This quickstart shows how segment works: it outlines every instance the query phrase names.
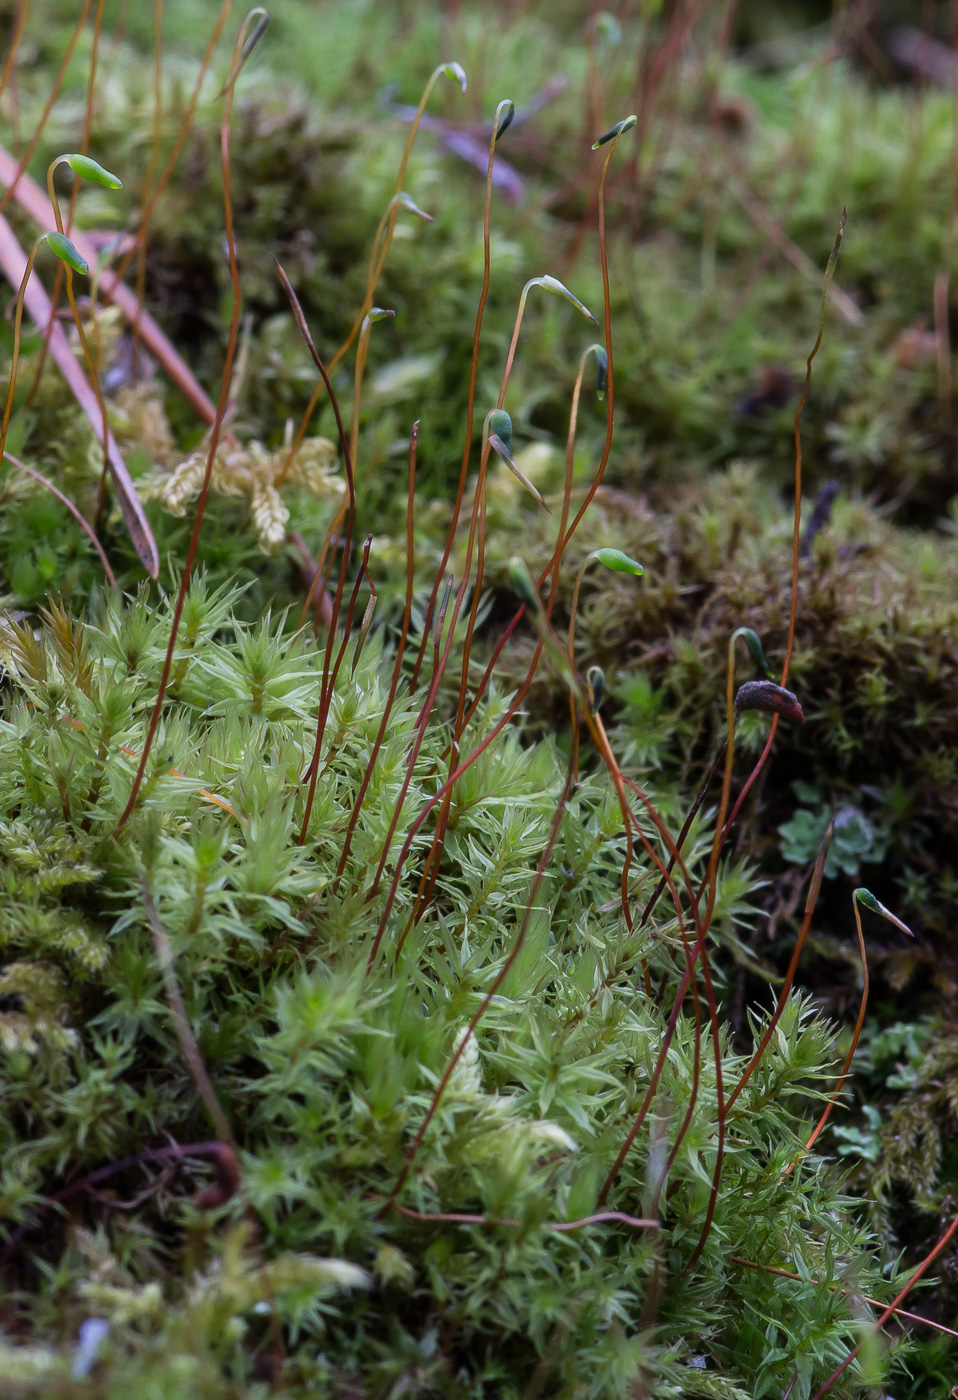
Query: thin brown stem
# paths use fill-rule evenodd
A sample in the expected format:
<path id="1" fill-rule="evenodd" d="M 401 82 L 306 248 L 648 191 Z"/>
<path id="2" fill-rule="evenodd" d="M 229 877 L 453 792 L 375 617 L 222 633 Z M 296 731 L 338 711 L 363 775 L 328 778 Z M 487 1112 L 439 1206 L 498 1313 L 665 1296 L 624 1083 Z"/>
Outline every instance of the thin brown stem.
<path id="1" fill-rule="evenodd" d="M 211 431 L 206 465 L 177 596 L 162 673 L 142 752 L 129 797 L 117 825 L 115 834 L 121 831 L 134 810 L 163 707 L 169 682 L 176 641 L 195 560 L 217 452 L 220 445 L 238 339 L 242 299 L 235 239 L 231 186 L 230 141 L 234 86 L 230 83 L 225 92 L 224 112 L 220 132 L 220 145 L 225 231 L 233 302 L 226 355 L 216 415 Z M 239 50 L 244 36 L 242 30 L 236 44 Z"/>
<path id="2" fill-rule="evenodd" d="M 48 98 L 31 138 L 6 191 L 0 199 L 0 214 L 2 214 L 15 191 L 20 178 L 28 167 L 41 138 L 47 122 L 59 95 L 70 60 L 90 12 L 92 0 L 83 0 L 81 12 L 51 86 Z"/>

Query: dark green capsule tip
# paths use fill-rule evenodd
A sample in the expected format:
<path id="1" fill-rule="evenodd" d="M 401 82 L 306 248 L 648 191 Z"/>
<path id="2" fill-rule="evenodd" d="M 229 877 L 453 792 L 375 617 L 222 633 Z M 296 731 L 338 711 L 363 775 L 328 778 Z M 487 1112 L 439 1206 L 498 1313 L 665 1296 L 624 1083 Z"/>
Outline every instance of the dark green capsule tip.
<path id="1" fill-rule="evenodd" d="M 270 15 L 262 10 L 253 10 L 247 17 L 247 23 L 253 15 L 258 14 L 259 18 L 245 39 L 240 54 L 240 61 L 245 62 L 249 57 L 264 35 L 270 23 Z"/>
<path id="2" fill-rule="evenodd" d="M 51 232 L 46 235 L 46 240 L 52 252 L 74 271 L 81 275 L 88 275 L 89 271 L 88 263 L 81 255 L 69 238 L 58 232 Z"/>
<path id="3" fill-rule="evenodd" d="M 599 138 L 593 144 L 592 149 L 595 150 L 608 143 L 616 138 L 636 125 L 637 121 L 637 116 L 633 114 L 619 122 L 611 129 Z"/>
<path id="4" fill-rule="evenodd" d="M 608 378 L 608 356 L 604 347 L 597 347 L 596 352 L 596 393 L 603 398 L 607 390 Z"/>
<path id="5" fill-rule="evenodd" d="M 605 674 L 602 668 L 596 665 L 589 668 L 586 678 L 588 686 L 591 708 L 593 713 L 597 712 L 602 703 L 605 687 Z"/>
<path id="6" fill-rule="evenodd" d="M 110 189 L 122 189 L 122 181 L 90 157 L 80 154 L 71 154 L 66 157 L 66 161 L 70 168 L 82 178 L 88 181 Z"/>
<path id="7" fill-rule="evenodd" d="M 489 414 L 487 421 L 488 436 L 497 436 L 509 449 L 511 442 L 513 429 L 510 415 L 504 409 L 496 409 Z"/>
<path id="8" fill-rule="evenodd" d="M 507 100 L 500 105 L 495 138 L 496 142 L 498 141 L 513 122 L 515 115 L 515 103 L 511 100 Z"/>

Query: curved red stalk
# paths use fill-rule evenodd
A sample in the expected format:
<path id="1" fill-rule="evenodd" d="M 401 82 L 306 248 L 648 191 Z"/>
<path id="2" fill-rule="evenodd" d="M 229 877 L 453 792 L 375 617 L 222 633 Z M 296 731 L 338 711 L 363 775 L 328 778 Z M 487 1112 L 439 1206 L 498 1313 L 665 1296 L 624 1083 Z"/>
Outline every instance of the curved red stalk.
<path id="1" fill-rule="evenodd" d="M 168 687 L 175 645 L 199 541 L 200 533 L 207 503 L 215 458 L 221 439 L 237 345 L 241 306 L 241 295 L 233 220 L 230 169 L 230 138 L 234 88 L 231 83 L 226 90 L 220 141 L 225 230 L 233 301 L 228 343 L 216 417 L 212 426 L 206 467 L 176 601 L 162 674 L 142 753 L 129 797 L 114 833 L 121 831 L 134 810 Z M 236 44 L 242 42 L 242 30 Z"/>

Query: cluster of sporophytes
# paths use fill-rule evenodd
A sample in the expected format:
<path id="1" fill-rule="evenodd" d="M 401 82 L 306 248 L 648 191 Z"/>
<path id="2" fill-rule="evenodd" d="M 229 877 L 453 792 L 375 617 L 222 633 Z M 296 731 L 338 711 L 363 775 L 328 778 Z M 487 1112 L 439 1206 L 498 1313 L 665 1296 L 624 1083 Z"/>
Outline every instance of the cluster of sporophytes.
<path id="1" fill-rule="evenodd" d="M 853 893 L 864 989 L 852 1045 L 836 1058 L 833 1029 L 791 987 L 829 860 L 849 850 L 847 823 L 825 822 L 789 976 L 752 1019 L 753 1049 L 732 1040 L 727 966 L 757 882 L 752 867 L 727 855 L 735 753 L 764 714 L 799 723 L 803 710 L 786 686 L 799 613 L 799 476 L 790 573 L 779 585 L 785 672 L 776 684 L 754 627 L 728 626 L 718 811 L 681 843 L 682 787 L 645 786 L 644 757 L 611 743 L 601 720 L 605 672 L 576 646 L 578 601 L 592 569 L 635 593 L 643 570 L 617 537 L 584 551 L 575 531 L 600 491 L 611 447 L 615 383 L 606 241 L 599 240 L 604 333 L 573 368 L 565 469 L 537 582 L 517 560 L 499 575 L 514 595 L 506 636 L 526 628 L 531 656 L 513 686 L 474 664 L 494 535 L 489 526 L 493 462 L 543 511 L 547 505 L 516 445 L 506 402 L 527 297 L 550 293 L 592 314 L 553 276 L 528 281 L 481 434 L 478 475 L 468 496 L 483 312 L 489 287 L 494 146 L 512 122 L 513 104 L 501 102 L 488 130 L 483 281 L 467 379 L 464 459 L 435 577 L 415 593 L 417 428 L 409 441 L 404 594 L 390 630 L 374 633 L 375 555 L 353 543 L 369 463 L 360 448 L 364 367 L 383 310 L 373 303 L 401 204 L 413 126 L 352 329 L 337 360 L 356 344 L 350 426 L 286 273 L 279 278 L 330 406 L 336 446 L 245 451 L 225 436 L 240 343 L 241 296 L 230 178 L 233 88 L 265 18 L 251 12 L 233 51 L 219 141 L 232 301 L 220 400 L 203 451 L 159 484 L 168 504 L 190 513 L 190 540 L 171 595 L 104 593 L 81 620 L 52 602 L 40 623 L 10 617 L 0 642 L 8 682 L 2 732 L 3 1046 L 4 1375 L 27 1391 L 288 1394 L 853 1395 L 881 1377 L 901 1343 L 902 1303 L 917 1274 L 899 1286 L 821 1149 L 862 1029 L 869 980 L 860 908 L 904 927 L 864 888 Z M 344 466 L 307 598 L 323 640 L 283 610 L 249 620 L 241 589 L 193 569 L 211 490 L 244 488 L 263 544 L 281 524 L 272 492 L 312 461 L 325 482 L 330 450 Z M 576 427 L 588 369 L 605 398 L 605 432 L 585 490 L 574 496 Z M 553 676 L 567 710 L 567 746 L 522 730 L 522 713 L 539 671 Z M 603 137 L 598 218 L 611 155 L 632 117 Z M 739 637 L 762 678 L 735 684 Z M 952 1223 L 917 1272 L 930 1270 L 956 1230 Z M 431 79 L 466 81 L 450 62 Z M 560 595 L 570 622 L 558 636 Z"/>
<path id="2" fill-rule="evenodd" d="M 904 520 L 928 522 L 943 511 L 951 494 L 947 436 L 941 422 L 934 270 L 949 267 L 951 94 L 872 85 L 840 62 L 807 63 L 773 74 L 720 53 L 717 6 L 706 6 L 689 61 L 665 63 L 682 16 L 652 23 L 637 12 L 586 29 L 536 14 L 496 30 L 464 6 L 461 36 L 505 85 L 525 88 L 509 157 L 525 184 L 525 203 L 500 208 L 499 280 L 489 291 L 490 342 L 481 351 L 480 376 L 495 382 L 497 338 L 509 335 L 515 286 L 548 264 L 591 305 L 601 296 L 590 240 L 594 192 L 576 159 L 584 119 L 603 97 L 613 111 L 635 107 L 631 86 L 644 39 L 662 59 L 662 113 L 651 98 L 638 173 L 631 158 L 612 179 L 613 287 L 621 363 L 616 484 L 655 482 L 666 502 L 677 481 L 742 456 L 762 461 L 765 478 L 786 486 L 790 469 L 786 419 L 795 390 L 796 330 L 808 310 L 808 256 L 822 262 L 836 211 L 847 198 L 853 219 L 842 274 L 841 325 L 808 411 L 814 485 L 831 473 L 858 491 L 872 491 Z M 289 2 L 278 7 L 273 29 L 285 65 L 309 83 L 308 94 L 254 68 L 239 95 L 232 178 L 242 215 L 242 281 L 251 330 L 233 390 L 231 427 L 269 452 L 281 449 L 287 418 L 298 423 L 315 381 L 273 272 L 272 252 L 279 252 L 321 346 L 342 343 L 364 294 L 369 236 L 386 205 L 436 20 L 427 7 L 395 23 L 372 7 L 328 7 L 319 58 Z M 421 484 L 444 498 L 454 494 L 470 352 L 469 312 L 482 276 L 477 228 L 482 176 L 449 153 L 456 143 L 482 147 L 482 78 L 479 99 L 431 104 L 431 126 L 412 155 L 405 183 L 416 205 L 401 207 L 380 293 L 397 319 L 371 346 L 362 439 L 372 472 L 359 529 L 401 530 L 402 442 L 411 414 L 422 413 Z M 127 258 L 109 238 L 149 213 L 143 271 L 152 309 L 206 386 L 216 383 L 229 328 L 230 279 L 223 251 L 215 81 L 201 82 L 192 108 L 197 64 L 161 47 L 154 111 L 142 98 L 152 81 L 151 62 L 104 28 L 90 149 L 127 182 L 122 201 L 87 186 L 76 198 L 78 225 L 98 233 L 105 267 Z M 37 138 L 40 165 L 77 142 L 89 36 L 70 5 L 34 0 L 17 75 L 22 129 L 43 118 L 61 45 L 79 35 L 63 91 Z M 75 500 L 96 490 L 86 459 L 92 429 L 68 405 L 55 372 L 29 395 L 39 357 L 37 337 L 28 353 L 16 437 Z M 520 445 L 559 441 L 573 376 L 563 312 L 534 307 L 535 335 L 514 378 L 513 416 Z M 166 410 L 174 430 L 174 467 L 195 448 L 195 420 L 177 395 L 137 382 L 116 327 L 102 326 L 102 339 L 115 392 L 105 395 L 134 476 L 166 460 L 172 446 L 129 410 L 134 390 Z M 14 514 L 35 547 L 19 561 L 0 537 L 5 587 L 32 604 L 78 552 L 51 538 L 33 490 Z M 323 518 L 309 492 L 285 483 L 291 529 L 311 537 Z M 241 502 L 217 501 L 209 563 L 228 569 L 217 531 L 237 533 L 247 514 Z M 186 543 L 172 521 L 150 511 L 161 555 Z M 523 123 L 523 106 L 559 78 L 570 79 L 560 95 Z M 290 587 L 286 550 L 268 569 L 272 589 Z M 601 415 L 587 412 L 582 427 L 591 448 L 602 442 Z M 399 75 L 402 92 L 375 105 L 372 91 Z M 328 405 L 320 403 L 318 432 L 336 435 Z M 179 147 L 181 157 L 161 190 L 159 177 Z M 137 37 L 150 40 L 144 15 L 130 20 Z M 344 399 L 352 386 L 332 372 Z M 17 228 L 16 197 L 5 206 Z"/>

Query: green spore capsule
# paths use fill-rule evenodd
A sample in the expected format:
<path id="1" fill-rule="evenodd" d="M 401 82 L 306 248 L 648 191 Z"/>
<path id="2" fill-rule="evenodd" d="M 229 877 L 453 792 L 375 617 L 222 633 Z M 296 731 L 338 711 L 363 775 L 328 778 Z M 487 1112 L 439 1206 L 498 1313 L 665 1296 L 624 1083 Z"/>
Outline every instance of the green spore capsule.
<path id="1" fill-rule="evenodd" d="M 597 396 L 600 400 L 604 400 L 607 391 L 608 379 L 608 356 L 604 347 L 597 347 L 595 352 L 596 360 L 596 382 L 595 387 Z"/>
<path id="2" fill-rule="evenodd" d="M 596 550 L 593 557 L 611 571 L 625 573 L 637 577 L 644 576 L 644 568 L 636 561 L 617 548 L 608 547 Z"/>
<path id="3" fill-rule="evenodd" d="M 756 632 L 750 628 L 743 628 L 740 633 L 743 637 L 752 656 L 767 678 L 771 680 L 774 675 L 765 655 L 761 641 Z"/>
<path id="4" fill-rule="evenodd" d="M 504 444 L 507 450 L 511 452 L 512 436 L 513 430 L 511 416 L 504 409 L 495 409 L 489 415 L 487 421 L 487 429 L 489 437 L 496 436 Z"/>
<path id="5" fill-rule="evenodd" d="M 509 99 L 500 104 L 500 113 L 496 130 L 495 138 L 496 144 L 512 123 L 515 117 L 516 108 L 514 102 Z"/>
<path id="6" fill-rule="evenodd" d="M 80 154 L 71 154 L 66 157 L 66 162 L 72 170 L 82 178 L 88 181 L 109 189 L 122 189 L 122 181 L 90 157 Z"/>
<path id="7" fill-rule="evenodd" d="M 633 114 L 619 122 L 612 128 L 593 143 L 592 149 L 595 150 L 611 141 L 636 125 L 637 121 L 637 116 Z"/>
<path id="8" fill-rule="evenodd" d="M 453 61 L 445 63 L 441 66 L 441 72 L 451 80 L 459 83 L 462 93 L 465 94 L 467 90 L 467 77 L 465 71 L 460 63 Z"/>
<path id="9" fill-rule="evenodd" d="M 89 269 L 87 261 L 83 258 L 70 239 L 61 233 L 51 231 L 46 236 L 46 240 L 52 252 L 62 261 L 74 271 L 81 275 L 88 275 Z"/>
<path id="10" fill-rule="evenodd" d="M 853 890 L 853 899 L 865 907 L 884 918 L 909 936 L 914 937 L 913 931 L 902 921 L 890 911 L 866 888 L 860 887 Z"/>

